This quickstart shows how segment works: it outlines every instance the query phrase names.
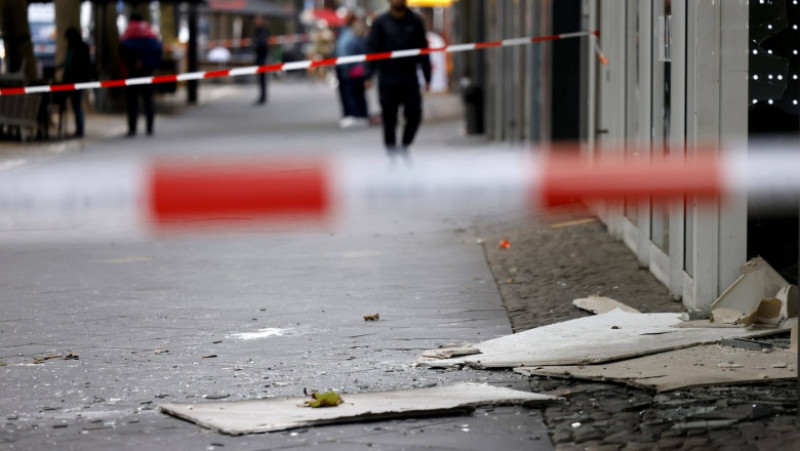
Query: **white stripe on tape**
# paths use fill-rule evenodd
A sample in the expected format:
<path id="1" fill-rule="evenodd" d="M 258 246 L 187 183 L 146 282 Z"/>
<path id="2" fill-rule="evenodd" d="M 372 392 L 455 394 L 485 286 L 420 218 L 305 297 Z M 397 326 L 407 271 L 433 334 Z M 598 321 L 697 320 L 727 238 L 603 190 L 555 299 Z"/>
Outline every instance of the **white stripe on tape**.
<path id="1" fill-rule="evenodd" d="M 50 92 L 52 87 L 48 86 L 34 86 L 32 87 L 27 87 L 26 86 L 25 91 L 27 94 L 40 93 Z"/>
<path id="2" fill-rule="evenodd" d="M 153 77 L 142 77 L 138 78 L 133 78 L 125 80 L 126 87 L 127 86 L 141 85 L 152 84 L 153 80 Z"/>
<path id="3" fill-rule="evenodd" d="M 475 50 L 477 46 L 475 46 L 477 45 L 473 43 L 471 44 L 464 44 L 454 45 L 450 46 L 445 49 L 446 52 L 451 53 L 461 52 Z"/>
<path id="4" fill-rule="evenodd" d="M 574 32 L 558 34 L 558 38 L 561 39 L 565 39 L 579 37 L 590 35 L 594 36 L 594 33 L 584 31 L 582 32 Z"/>
<path id="5" fill-rule="evenodd" d="M 206 72 L 194 72 L 190 73 L 187 73 L 178 75 L 177 80 L 179 81 L 200 80 L 204 78 Z"/>
<path id="6" fill-rule="evenodd" d="M 258 66 L 250 66 L 248 67 L 236 68 L 230 70 L 230 76 L 234 76 L 250 75 L 258 73 Z"/>
<path id="7" fill-rule="evenodd" d="M 387 165 L 384 157 L 362 158 L 345 158 L 337 160 L 334 172 L 334 197 L 338 211 L 346 215 L 373 214 L 388 211 L 408 210 L 417 214 L 425 214 L 448 209 L 465 209 L 471 211 L 489 210 L 524 211 L 529 204 L 534 174 L 530 154 L 505 152 L 486 155 L 471 153 L 459 156 L 444 154 L 435 154 L 416 159 L 413 167 Z"/>
<path id="8" fill-rule="evenodd" d="M 102 88 L 102 83 L 98 82 L 85 82 L 83 83 L 77 83 L 75 84 L 76 90 L 92 89 L 101 88 Z"/>
<path id="9" fill-rule="evenodd" d="M 410 49 L 406 50 L 402 50 L 396 51 L 391 52 L 391 58 L 400 58 L 407 57 L 416 56 L 421 54 L 421 49 Z"/>
<path id="10" fill-rule="evenodd" d="M 313 63 L 312 61 L 299 61 L 297 62 L 293 62 L 287 63 L 283 65 L 283 70 L 288 71 L 295 70 L 306 69 L 310 68 Z"/>
<path id="11" fill-rule="evenodd" d="M 347 56 L 339 57 L 337 60 L 337 64 L 344 64 L 357 63 L 366 61 L 366 55 L 354 55 L 352 56 Z"/>
<path id="12" fill-rule="evenodd" d="M 502 46 L 506 47 L 507 46 L 517 46 L 525 44 L 531 43 L 531 39 L 529 38 L 517 38 L 515 39 L 507 39 L 502 41 Z"/>

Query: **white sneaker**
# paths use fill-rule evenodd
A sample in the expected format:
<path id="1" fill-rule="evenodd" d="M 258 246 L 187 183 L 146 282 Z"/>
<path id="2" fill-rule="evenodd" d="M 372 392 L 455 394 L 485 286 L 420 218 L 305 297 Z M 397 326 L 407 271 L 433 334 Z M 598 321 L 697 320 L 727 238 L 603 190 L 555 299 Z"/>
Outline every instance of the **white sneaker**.
<path id="1" fill-rule="evenodd" d="M 350 128 L 356 125 L 356 118 L 349 116 L 347 116 L 341 119 L 339 124 L 340 128 L 345 129 Z"/>

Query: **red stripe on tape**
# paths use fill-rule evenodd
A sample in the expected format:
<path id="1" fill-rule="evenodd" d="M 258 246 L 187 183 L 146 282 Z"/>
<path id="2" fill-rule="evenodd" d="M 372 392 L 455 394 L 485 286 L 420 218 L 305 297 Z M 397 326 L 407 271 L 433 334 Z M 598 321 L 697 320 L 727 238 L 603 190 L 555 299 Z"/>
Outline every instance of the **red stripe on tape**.
<path id="1" fill-rule="evenodd" d="M 561 39 L 561 35 L 554 35 L 552 36 L 547 36 L 537 37 L 531 38 L 531 42 L 542 42 L 556 40 Z"/>
<path id="2" fill-rule="evenodd" d="M 592 164 L 575 157 L 556 157 L 548 157 L 543 166 L 541 192 L 542 200 L 547 207 L 572 202 L 582 198 L 606 200 L 620 200 L 626 198 L 640 200 L 654 198 L 662 200 L 690 193 L 704 199 L 714 199 L 723 193 L 723 179 L 719 158 L 706 156 L 685 161 L 626 161 L 618 159 L 602 159 Z"/>
<path id="3" fill-rule="evenodd" d="M 388 59 L 392 57 L 392 52 L 382 52 L 378 53 L 368 54 L 367 53 L 365 61 L 370 61 Z"/>
<path id="4" fill-rule="evenodd" d="M 53 92 L 68 91 L 72 91 L 76 89 L 76 88 L 75 84 L 62 84 L 58 85 L 52 85 L 51 87 L 51 91 Z"/>
<path id="5" fill-rule="evenodd" d="M 177 76 L 178 75 L 161 75 L 157 76 L 153 76 L 153 81 L 151 82 L 155 84 L 159 83 L 176 82 L 178 81 Z"/>
<path id="6" fill-rule="evenodd" d="M 335 58 L 331 58 L 316 60 L 312 61 L 310 68 L 313 68 L 323 66 L 335 65 L 338 59 L 338 58 L 333 57 Z"/>
<path id="7" fill-rule="evenodd" d="M 476 43 L 475 48 L 478 49 L 482 49 L 496 47 L 500 47 L 504 44 L 503 43 L 502 41 L 492 41 L 488 42 Z"/>
<path id="8" fill-rule="evenodd" d="M 102 81 L 101 84 L 102 87 L 125 87 L 126 85 L 126 80 L 110 80 L 108 81 Z"/>
<path id="9" fill-rule="evenodd" d="M 439 52 L 445 52 L 448 47 L 440 47 L 438 48 L 426 48 L 420 49 L 421 53 L 421 55 L 427 55 Z"/>
<path id="10" fill-rule="evenodd" d="M 203 76 L 203 78 L 207 79 L 212 78 L 216 78 L 227 77 L 230 73 L 230 69 L 224 69 L 226 70 L 207 71 Z"/>
<path id="11" fill-rule="evenodd" d="M 177 225 L 191 223 L 205 223 L 224 220 L 273 221 L 305 219 L 322 219 L 331 212 L 332 200 L 329 191 L 330 176 L 324 164 L 251 163 L 242 162 L 237 164 L 207 164 L 201 165 L 158 163 L 152 168 L 150 184 L 150 214 L 155 223 L 161 225 Z"/>
<path id="12" fill-rule="evenodd" d="M 284 65 L 283 63 L 276 63 L 278 64 L 265 65 L 259 66 L 256 72 L 257 73 L 261 73 L 274 72 L 281 71 Z"/>
<path id="13" fill-rule="evenodd" d="M 25 94 L 25 88 L 1 88 L 0 91 L 0 95 L 14 95 Z"/>

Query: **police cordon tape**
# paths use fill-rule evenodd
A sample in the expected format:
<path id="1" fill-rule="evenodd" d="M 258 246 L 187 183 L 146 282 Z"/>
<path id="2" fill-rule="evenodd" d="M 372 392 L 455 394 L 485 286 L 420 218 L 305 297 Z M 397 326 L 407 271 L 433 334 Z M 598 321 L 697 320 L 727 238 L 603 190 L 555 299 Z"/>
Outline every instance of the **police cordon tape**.
<path id="1" fill-rule="evenodd" d="M 400 163 L 390 166 L 384 157 L 339 156 L 330 158 L 260 157 L 123 158 L 95 161 L 84 159 L 12 169 L 0 174 L 0 241 L 8 237 L 7 232 L 45 231 L 51 234 L 66 230 L 82 230 L 95 239 L 97 230 L 132 230 L 140 234 L 197 228 L 214 232 L 244 227 L 292 229 L 308 224 L 325 227 L 353 218 L 389 214 L 428 215 L 451 211 L 522 213 L 581 198 L 608 200 L 680 199 L 694 195 L 699 201 L 742 195 L 755 199 L 796 198 L 800 193 L 800 155 L 788 148 L 741 153 L 710 154 L 684 160 L 672 158 L 660 161 L 607 158 L 591 162 L 572 156 L 547 155 L 524 151 L 438 152 L 420 153 L 411 167 Z"/>
<path id="2" fill-rule="evenodd" d="M 547 36 L 519 38 L 485 42 L 454 45 L 438 48 L 414 49 L 311 60 L 227 69 L 125 79 L 67 84 L 33 86 L 14 88 L 0 88 L 0 96 L 42 93 L 133 86 L 240 76 L 264 73 L 303 70 L 324 66 L 331 66 L 411 57 L 436 53 L 453 53 L 500 47 L 510 47 L 528 45 L 540 42 L 599 36 L 599 31 L 582 31 Z M 600 54 L 602 60 L 606 59 Z"/>

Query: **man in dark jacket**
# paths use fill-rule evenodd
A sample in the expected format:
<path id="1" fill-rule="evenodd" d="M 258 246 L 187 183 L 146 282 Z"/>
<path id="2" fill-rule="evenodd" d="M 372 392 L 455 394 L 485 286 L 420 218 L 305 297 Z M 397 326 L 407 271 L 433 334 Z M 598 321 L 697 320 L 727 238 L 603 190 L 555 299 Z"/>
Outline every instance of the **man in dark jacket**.
<path id="1" fill-rule="evenodd" d="M 366 75 L 368 81 L 377 70 L 379 87 L 379 96 L 382 109 L 383 121 L 384 142 L 391 158 L 397 155 L 408 157 L 408 148 L 412 143 L 422 119 L 422 99 L 416 68 L 421 67 L 427 90 L 431 79 L 431 66 L 428 54 L 414 57 L 377 61 L 368 65 Z M 390 11 L 381 15 L 375 19 L 368 40 L 368 51 L 372 53 L 424 48 L 428 47 L 423 21 L 407 7 L 406 0 L 390 0 Z M 400 147 L 397 143 L 396 134 L 399 106 L 403 107 L 406 122 Z M 373 82 L 367 81 L 364 86 L 370 87 Z"/>
<path id="2" fill-rule="evenodd" d="M 127 29 L 121 38 L 120 45 L 121 55 L 128 77 L 135 78 L 152 76 L 154 71 L 161 66 L 162 48 L 160 41 L 148 22 L 144 20 L 142 16 L 137 14 L 132 14 Z M 138 99 L 142 98 L 146 118 L 147 134 L 152 135 L 154 131 L 154 125 L 153 84 L 145 84 L 126 87 L 126 106 L 128 118 L 128 137 L 136 136 L 139 104 Z"/>
<path id="3" fill-rule="evenodd" d="M 256 56 L 256 65 L 261 66 L 267 64 L 269 53 L 269 40 L 270 34 L 268 29 L 265 25 L 265 21 L 262 15 L 257 15 L 254 22 L 255 28 L 253 40 L 253 44 Z M 267 73 L 259 73 L 258 77 L 260 92 L 256 105 L 263 105 L 267 103 L 268 86 Z"/>
<path id="4" fill-rule="evenodd" d="M 84 42 L 79 31 L 75 28 L 71 28 L 66 31 L 65 36 L 67 40 L 67 53 L 64 61 L 60 66 L 63 70 L 62 82 L 68 84 L 80 83 L 91 81 L 94 77 L 94 69 L 91 62 L 89 48 Z M 83 90 L 73 90 L 67 94 L 72 104 L 75 117 L 75 137 L 83 137 L 84 133 L 84 113 L 82 107 Z"/>

